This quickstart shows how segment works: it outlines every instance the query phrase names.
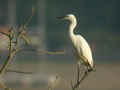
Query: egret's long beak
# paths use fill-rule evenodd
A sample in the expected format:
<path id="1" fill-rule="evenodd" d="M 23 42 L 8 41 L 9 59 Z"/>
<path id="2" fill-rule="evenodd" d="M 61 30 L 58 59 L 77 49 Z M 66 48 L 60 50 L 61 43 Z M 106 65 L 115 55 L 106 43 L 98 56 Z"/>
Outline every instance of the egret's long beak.
<path id="1" fill-rule="evenodd" d="M 67 16 L 62 16 L 58 17 L 55 18 L 59 19 L 64 20 L 64 18 Z"/>

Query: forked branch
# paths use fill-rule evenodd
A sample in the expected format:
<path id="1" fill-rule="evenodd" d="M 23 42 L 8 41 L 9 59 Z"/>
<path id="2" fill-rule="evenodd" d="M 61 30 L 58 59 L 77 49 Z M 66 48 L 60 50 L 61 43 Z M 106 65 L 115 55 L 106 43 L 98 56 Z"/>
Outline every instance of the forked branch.
<path id="1" fill-rule="evenodd" d="M 21 33 L 16 36 L 16 34 L 13 29 L 13 28 L 12 26 L 9 30 L 8 34 L 1 32 L 0 33 L 8 37 L 9 41 L 9 48 L 8 49 L 9 53 L 7 58 L 4 63 L 0 71 L 0 75 L 4 73 L 6 70 L 9 64 L 12 60 L 14 56 L 21 48 L 19 47 L 18 46 L 20 42 L 19 42 L 21 37 L 22 39 L 23 38 L 26 43 L 27 41 L 22 37 L 23 35 L 23 32 L 22 34 L 23 31 L 19 32 Z M 27 38 L 25 35 L 23 36 L 26 37 Z M 15 41 L 13 40 L 16 39 Z"/>

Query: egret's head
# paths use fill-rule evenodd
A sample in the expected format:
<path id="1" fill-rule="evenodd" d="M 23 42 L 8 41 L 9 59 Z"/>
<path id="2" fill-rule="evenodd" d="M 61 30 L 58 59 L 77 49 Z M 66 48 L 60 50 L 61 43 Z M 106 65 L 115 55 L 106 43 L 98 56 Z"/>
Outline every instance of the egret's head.
<path id="1" fill-rule="evenodd" d="M 68 14 L 68 15 L 60 17 L 57 17 L 58 19 L 67 20 L 71 22 L 72 23 L 78 23 L 76 21 L 76 17 L 72 14 Z"/>

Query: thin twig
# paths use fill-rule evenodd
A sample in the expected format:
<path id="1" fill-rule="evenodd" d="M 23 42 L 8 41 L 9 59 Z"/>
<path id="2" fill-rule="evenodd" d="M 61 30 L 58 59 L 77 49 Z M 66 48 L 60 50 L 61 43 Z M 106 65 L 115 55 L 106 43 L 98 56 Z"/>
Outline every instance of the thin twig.
<path id="1" fill-rule="evenodd" d="M 60 55 L 64 54 L 64 51 L 57 51 L 55 52 L 42 50 L 38 50 L 38 53 L 42 53 L 52 55 Z"/>
<path id="2" fill-rule="evenodd" d="M 33 74 L 33 72 L 26 72 L 15 70 L 7 69 L 6 72 L 12 72 L 24 74 Z"/>
<path id="3" fill-rule="evenodd" d="M 9 37 L 7 33 L 1 32 L 0 33 L 2 34 L 8 37 Z"/>

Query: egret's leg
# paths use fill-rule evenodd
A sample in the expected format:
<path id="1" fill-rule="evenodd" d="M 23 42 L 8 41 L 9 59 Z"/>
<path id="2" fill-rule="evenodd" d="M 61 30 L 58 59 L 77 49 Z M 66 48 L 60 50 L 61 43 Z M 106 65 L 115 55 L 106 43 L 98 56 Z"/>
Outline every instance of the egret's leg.
<path id="1" fill-rule="evenodd" d="M 80 85 L 83 80 L 84 80 L 88 73 L 88 71 L 89 70 L 85 69 L 84 68 L 85 72 L 83 72 L 84 64 L 82 64 L 78 63 L 77 66 L 77 74 L 76 81 L 74 85 L 72 85 L 72 90 L 74 90 L 78 88 L 79 88 Z M 80 75 L 81 75 L 81 76 L 80 77 Z"/>
<path id="2" fill-rule="evenodd" d="M 81 79 L 79 78 L 80 76 L 80 70 L 81 66 L 79 62 L 77 65 L 77 82 Z"/>
<path id="3" fill-rule="evenodd" d="M 71 83 L 72 89 L 72 90 L 76 90 L 76 88 L 78 88 L 80 84 L 79 80 L 80 82 L 80 71 L 81 65 L 78 61 L 77 66 L 77 74 L 75 78 L 76 79 L 74 84 Z"/>
<path id="4" fill-rule="evenodd" d="M 92 70 L 90 70 L 87 68 L 86 68 L 83 76 L 80 81 L 80 83 L 86 78 L 91 71 Z"/>
<path id="5" fill-rule="evenodd" d="M 82 63 L 78 62 L 77 67 L 77 82 L 81 82 L 82 78 L 85 76 L 86 76 L 88 70 L 85 69 L 87 69 L 84 64 L 85 63 Z"/>

